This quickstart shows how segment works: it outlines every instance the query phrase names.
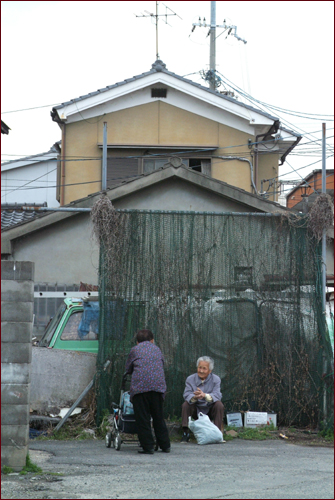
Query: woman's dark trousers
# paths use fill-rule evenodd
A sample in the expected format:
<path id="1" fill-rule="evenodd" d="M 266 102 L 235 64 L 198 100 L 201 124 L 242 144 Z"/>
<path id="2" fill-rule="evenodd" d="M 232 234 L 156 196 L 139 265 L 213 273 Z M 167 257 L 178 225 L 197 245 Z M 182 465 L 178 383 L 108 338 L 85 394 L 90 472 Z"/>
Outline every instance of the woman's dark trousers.
<path id="1" fill-rule="evenodd" d="M 170 442 L 167 427 L 163 415 L 163 394 L 155 391 L 151 391 L 134 395 L 132 399 L 139 440 L 141 445 L 144 450 L 153 450 L 155 445 L 151 427 L 151 416 L 153 421 L 153 426 L 158 446 L 164 450 L 170 448 Z"/>

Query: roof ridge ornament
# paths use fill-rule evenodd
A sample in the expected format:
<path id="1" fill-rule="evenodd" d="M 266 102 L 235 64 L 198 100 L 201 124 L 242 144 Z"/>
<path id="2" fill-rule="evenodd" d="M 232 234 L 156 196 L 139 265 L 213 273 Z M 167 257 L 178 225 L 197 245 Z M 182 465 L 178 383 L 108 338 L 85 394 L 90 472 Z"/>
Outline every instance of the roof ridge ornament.
<path id="1" fill-rule="evenodd" d="M 180 157 L 176 157 L 176 156 L 174 157 L 170 157 L 168 162 L 167 165 L 170 165 L 175 168 L 181 167 L 183 164 L 182 159 Z"/>
<path id="2" fill-rule="evenodd" d="M 154 70 L 158 72 L 160 71 L 167 70 L 166 65 L 162 60 L 158 59 L 152 64 L 152 70 Z"/>

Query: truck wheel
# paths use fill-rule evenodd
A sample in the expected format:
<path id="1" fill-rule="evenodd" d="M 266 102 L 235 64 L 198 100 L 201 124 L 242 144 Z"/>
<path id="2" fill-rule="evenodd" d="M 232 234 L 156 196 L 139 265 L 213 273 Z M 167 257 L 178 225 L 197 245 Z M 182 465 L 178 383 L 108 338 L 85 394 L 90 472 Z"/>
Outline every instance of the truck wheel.
<path id="1" fill-rule="evenodd" d="M 105 444 L 107 448 L 110 448 L 112 443 L 112 439 L 111 432 L 107 432 L 105 439 Z"/>
<path id="2" fill-rule="evenodd" d="M 113 443 L 113 446 L 118 452 L 121 448 L 121 438 L 118 432 L 117 434 L 116 432 Z"/>

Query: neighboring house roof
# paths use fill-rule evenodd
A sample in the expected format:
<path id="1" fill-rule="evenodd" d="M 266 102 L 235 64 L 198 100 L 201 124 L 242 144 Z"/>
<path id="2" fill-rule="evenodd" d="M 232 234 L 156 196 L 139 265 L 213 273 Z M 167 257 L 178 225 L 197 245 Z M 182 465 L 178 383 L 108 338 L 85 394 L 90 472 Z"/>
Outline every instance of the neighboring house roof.
<path id="1" fill-rule="evenodd" d="M 299 211 L 299 210 L 306 211 L 305 200 L 308 197 L 308 205 L 307 209 L 311 207 L 313 203 L 321 192 L 322 188 L 322 169 L 316 169 L 309 174 L 299 183 L 292 188 L 286 195 L 287 205 Z M 334 201 L 334 169 L 326 169 L 326 192 Z"/>
<path id="2" fill-rule="evenodd" d="M 61 141 L 59 141 L 51 147 L 49 151 L 35 155 L 33 155 L 13 160 L 11 160 L 1 163 L 1 172 L 5 171 L 20 167 L 37 163 L 44 161 L 47 161 L 51 159 L 56 159 L 60 151 L 60 147 Z"/>
<path id="3" fill-rule="evenodd" d="M 7 134 L 7 135 L 9 134 L 9 130 L 11 130 L 6 123 L 1 120 L 1 133 L 3 134 Z"/>
<path id="4" fill-rule="evenodd" d="M 287 198 L 293 194 L 296 190 L 309 184 L 312 179 L 317 175 L 315 174 L 322 174 L 322 169 L 315 169 L 309 174 L 304 178 L 301 181 L 301 182 L 296 185 L 285 195 L 286 197 Z M 332 174 L 334 174 L 334 169 L 326 169 L 326 176 L 328 176 Z M 333 189 L 332 195 L 334 195 L 334 191 Z"/>
<path id="5" fill-rule="evenodd" d="M 1 231 L 7 229 L 11 228 L 20 224 L 23 224 L 32 220 L 39 216 L 38 211 L 25 211 L 20 207 L 27 206 L 36 206 L 36 208 L 43 206 L 45 207 L 47 203 L 41 204 L 16 204 L 6 203 L 1 205 Z"/>
<path id="6" fill-rule="evenodd" d="M 284 207 L 278 203 L 263 199 L 242 189 L 233 186 L 221 181 L 217 180 L 184 166 L 173 167 L 169 164 L 166 166 L 147 174 L 143 174 L 135 178 L 122 182 L 118 185 L 107 190 L 107 194 L 111 201 L 116 201 L 152 186 L 159 185 L 170 179 L 179 179 L 193 185 L 246 207 L 250 210 L 257 212 L 273 213 L 287 211 Z M 22 220 L 13 226 L 6 225 L 2 230 L 2 253 L 9 253 L 10 241 L 60 221 L 69 217 L 76 216 L 78 212 L 55 211 L 39 212 L 37 206 L 32 220 Z M 61 208 L 91 208 L 101 195 L 101 191 L 75 201 Z"/>

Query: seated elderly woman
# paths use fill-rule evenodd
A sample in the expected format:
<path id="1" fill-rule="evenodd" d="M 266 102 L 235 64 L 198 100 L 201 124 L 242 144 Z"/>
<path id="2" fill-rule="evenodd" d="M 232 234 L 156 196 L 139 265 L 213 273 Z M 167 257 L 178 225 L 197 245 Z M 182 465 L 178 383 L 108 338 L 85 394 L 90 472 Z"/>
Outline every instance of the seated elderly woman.
<path id="1" fill-rule="evenodd" d="M 197 373 L 190 375 L 186 380 L 185 389 L 183 395 L 185 401 L 182 405 L 182 420 L 183 434 L 181 442 L 188 442 L 190 438 L 188 426 L 188 420 L 189 416 L 197 420 L 198 413 L 201 412 L 208 415 L 215 425 L 222 431 L 224 407 L 221 401 L 222 395 L 220 390 L 221 380 L 218 376 L 212 373 L 214 367 L 214 363 L 213 359 L 207 356 L 202 356 L 197 361 Z"/>

